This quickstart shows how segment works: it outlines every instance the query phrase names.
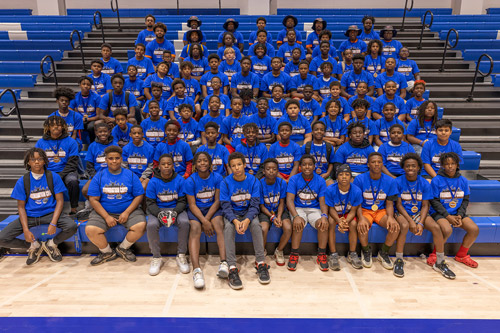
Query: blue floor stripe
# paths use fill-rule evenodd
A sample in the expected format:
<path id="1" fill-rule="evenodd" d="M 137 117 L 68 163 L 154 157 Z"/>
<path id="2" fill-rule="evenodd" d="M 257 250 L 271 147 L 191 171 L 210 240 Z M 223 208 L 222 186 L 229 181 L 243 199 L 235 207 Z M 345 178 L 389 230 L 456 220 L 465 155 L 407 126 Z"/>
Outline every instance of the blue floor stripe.
<path id="1" fill-rule="evenodd" d="M 268 332 L 272 331 L 291 332 L 311 332 L 323 330 L 334 331 L 365 332 L 383 332 L 387 333 L 418 332 L 448 333 L 471 332 L 498 332 L 500 320 L 434 319 L 282 319 L 198 318 L 94 318 L 58 317 L 54 318 L 34 317 L 17 317 L 13 318 L 0 318 L 0 332 L 38 332 L 50 329 L 53 332 L 110 332 L 136 332 L 140 330 L 170 331 L 197 332 L 227 332 L 231 331 L 246 332 Z M 300 312 L 300 306 L 296 309 Z"/>

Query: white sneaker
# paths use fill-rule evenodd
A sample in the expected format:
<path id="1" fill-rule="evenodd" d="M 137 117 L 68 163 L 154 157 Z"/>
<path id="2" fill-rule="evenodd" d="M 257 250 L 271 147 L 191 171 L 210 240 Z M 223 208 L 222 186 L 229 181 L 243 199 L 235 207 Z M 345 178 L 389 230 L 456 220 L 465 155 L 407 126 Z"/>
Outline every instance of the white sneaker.
<path id="1" fill-rule="evenodd" d="M 229 275 L 229 266 L 227 262 L 225 261 L 221 261 L 219 267 L 217 274 L 218 277 L 223 279 L 227 279 Z"/>
<path id="2" fill-rule="evenodd" d="M 286 263 L 284 256 L 283 251 L 279 251 L 276 247 L 276 249 L 274 254 L 276 262 L 278 266 L 282 266 L 285 265 L 285 261 Z"/>
<path id="3" fill-rule="evenodd" d="M 205 286 L 204 276 L 202 271 L 201 268 L 197 268 L 193 270 L 193 277 L 194 287 L 197 289 L 203 289 Z"/>
<path id="4" fill-rule="evenodd" d="M 163 261 L 161 257 L 159 258 L 152 258 L 150 265 L 149 273 L 151 276 L 155 276 L 158 275 L 163 264 Z"/>
<path id="5" fill-rule="evenodd" d="M 186 274 L 190 272 L 190 266 L 187 260 L 187 258 L 185 254 L 178 254 L 176 257 L 176 262 L 179 269 L 181 273 Z"/>

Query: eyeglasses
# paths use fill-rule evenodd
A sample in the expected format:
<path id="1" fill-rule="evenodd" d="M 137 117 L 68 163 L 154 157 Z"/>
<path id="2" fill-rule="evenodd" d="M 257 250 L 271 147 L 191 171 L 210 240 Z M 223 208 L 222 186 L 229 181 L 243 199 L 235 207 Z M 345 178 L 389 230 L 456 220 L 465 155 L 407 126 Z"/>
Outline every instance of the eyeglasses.
<path id="1" fill-rule="evenodd" d="M 42 158 L 30 158 L 29 161 L 32 162 L 44 162 L 44 159 Z"/>

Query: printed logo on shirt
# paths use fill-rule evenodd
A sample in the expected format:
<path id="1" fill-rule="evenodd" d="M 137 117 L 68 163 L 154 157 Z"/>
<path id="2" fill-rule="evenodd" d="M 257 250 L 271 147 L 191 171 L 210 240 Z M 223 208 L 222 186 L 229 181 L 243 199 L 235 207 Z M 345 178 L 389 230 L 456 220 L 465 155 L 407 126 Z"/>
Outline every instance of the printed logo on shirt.
<path id="1" fill-rule="evenodd" d="M 286 154 L 288 153 L 282 152 L 276 157 L 277 162 L 278 161 L 280 171 L 282 169 L 293 167 L 292 166 L 292 165 L 294 162 L 294 157 L 295 156 L 291 155 Z"/>
<path id="2" fill-rule="evenodd" d="M 448 203 L 453 199 L 452 194 L 453 193 L 455 199 L 463 199 L 465 195 L 464 191 L 459 187 L 457 188 L 456 186 L 452 185 L 450 186 L 451 190 L 451 193 L 448 188 L 441 191 L 440 194 L 440 200 L 444 200 L 446 204 L 447 203 Z"/>
<path id="3" fill-rule="evenodd" d="M 127 160 L 128 163 L 130 168 L 132 169 L 143 170 L 148 163 L 147 158 L 137 153 L 134 153 L 128 157 Z"/>
<path id="4" fill-rule="evenodd" d="M 266 193 L 268 194 L 264 196 L 264 202 L 266 206 L 277 205 L 279 204 L 280 198 L 280 193 L 274 194 L 273 192 Z"/>
<path id="5" fill-rule="evenodd" d="M 102 74 L 103 73 L 110 75 L 113 75 L 115 72 L 113 68 L 103 68 L 102 70 Z"/>
<path id="6" fill-rule="evenodd" d="M 334 132 L 332 129 L 327 129 L 325 132 L 325 137 L 332 138 L 340 138 L 340 131 L 336 129 Z"/>
<path id="7" fill-rule="evenodd" d="M 45 150 L 47 156 L 49 160 L 49 164 L 50 163 L 58 163 L 62 161 L 57 162 L 53 161 L 56 156 L 62 159 L 66 157 L 66 151 L 65 151 L 61 148 L 60 147 L 56 155 L 51 148 Z M 56 148 L 55 146 L 54 148 Z"/>
<path id="8" fill-rule="evenodd" d="M 120 200 L 124 194 L 128 193 L 128 187 L 122 184 L 116 183 L 118 182 L 111 181 L 111 182 L 103 186 L 102 191 L 103 194 L 107 196 L 107 199 L 112 200 Z"/>
<path id="9" fill-rule="evenodd" d="M 273 108 L 275 109 L 270 109 L 270 113 L 272 117 L 278 119 L 282 117 L 283 115 L 283 113 L 281 109 L 279 108 Z"/>
<path id="10" fill-rule="evenodd" d="M 310 188 L 306 187 L 297 192 L 297 196 L 302 205 L 307 206 L 312 205 L 318 196 L 318 194 Z"/>
<path id="11" fill-rule="evenodd" d="M 248 206 L 249 202 L 251 198 L 251 195 L 248 190 L 244 189 L 237 189 L 231 196 L 231 201 L 235 206 L 244 207 Z"/>
<path id="12" fill-rule="evenodd" d="M 205 203 L 210 203 L 214 201 L 215 192 L 215 188 L 214 187 L 204 186 L 196 195 L 196 199 L 197 199 L 201 202 L 207 204 Z"/>
<path id="13" fill-rule="evenodd" d="M 162 141 L 165 135 L 164 131 L 161 129 L 154 127 L 152 127 L 148 129 L 145 134 L 146 137 L 148 142 L 154 142 L 154 141 L 158 142 Z"/>
<path id="14" fill-rule="evenodd" d="M 268 70 L 268 66 L 261 64 L 257 64 L 253 65 L 253 70 L 256 72 L 258 72 L 262 74 L 266 71 Z"/>
<path id="15" fill-rule="evenodd" d="M 173 191 L 169 189 L 164 189 L 164 190 L 158 193 L 157 196 L 157 197 L 160 201 L 161 202 L 170 202 L 175 201 L 178 199 L 178 195 L 177 191 Z"/>
<path id="16" fill-rule="evenodd" d="M 423 201 L 422 200 L 422 197 L 423 195 L 421 191 L 418 191 L 418 193 L 415 193 L 415 190 L 413 190 L 412 189 L 411 194 L 409 190 L 406 190 L 401 193 L 401 200 L 406 202 L 411 205 L 412 201 L 416 200 L 419 202 Z M 413 193 L 413 197 L 412 199 L 412 195 Z"/>
<path id="17" fill-rule="evenodd" d="M 365 202 L 367 205 L 371 205 L 375 203 L 375 200 L 378 201 L 385 201 L 387 197 L 387 194 L 381 189 L 377 196 L 374 201 L 372 190 L 371 187 L 369 188 L 363 192 L 363 198 Z M 375 190 L 379 190 L 377 189 L 375 188 Z M 374 191 L 375 193 L 378 191 Z"/>
<path id="18" fill-rule="evenodd" d="M 345 202 L 338 202 L 340 203 L 336 203 L 334 207 L 337 213 L 341 215 L 344 210 Z M 347 203 L 347 206 L 345 210 L 346 213 L 350 211 L 352 207 L 350 203 L 351 202 Z"/>
<path id="19" fill-rule="evenodd" d="M 403 155 L 396 152 L 391 152 L 387 157 L 387 161 L 391 163 L 399 165 L 400 161 L 401 162 Z"/>
<path id="20" fill-rule="evenodd" d="M 360 165 L 366 165 L 367 163 L 367 157 L 363 155 L 356 153 L 354 153 L 347 158 L 346 161 L 347 164 Z"/>
<path id="21" fill-rule="evenodd" d="M 238 91 L 239 90 L 246 89 L 252 89 L 252 85 L 248 83 L 239 83 L 237 86 Z"/>
<path id="22" fill-rule="evenodd" d="M 298 127 L 294 126 L 292 129 L 292 135 L 301 135 L 305 134 L 306 129 L 302 127 Z"/>
<path id="23" fill-rule="evenodd" d="M 49 199 L 52 195 L 50 189 L 47 187 L 38 186 L 40 187 L 35 187 L 30 193 L 29 198 L 35 202 L 35 204 L 40 205 L 47 203 Z"/>
<path id="24" fill-rule="evenodd" d="M 101 151 L 96 158 L 96 162 L 98 165 L 99 163 L 101 168 L 107 167 L 107 163 L 106 163 L 104 151 Z"/>

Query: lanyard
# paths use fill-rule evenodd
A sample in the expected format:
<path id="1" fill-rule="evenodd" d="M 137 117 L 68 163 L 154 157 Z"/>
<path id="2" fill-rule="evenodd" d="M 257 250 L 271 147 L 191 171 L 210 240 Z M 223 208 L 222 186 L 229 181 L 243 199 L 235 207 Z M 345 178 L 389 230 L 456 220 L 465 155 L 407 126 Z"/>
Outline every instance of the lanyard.
<path id="1" fill-rule="evenodd" d="M 350 187 L 348 192 L 344 197 L 340 192 L 339 186 L 338 188 L 337 186 L 337 191 L 341 206 L 341 208 L 343 203 L 342 214 L 344 216 L 347 208 L 347 206 L 350 202 L 351 198 L 351 194 L 352 192 Z"/>
<path id="2" fill-rule="evenodd" d="M 302 177 L 306 185 L 301 189 L 297 192 L 299 193 L 303 193 L 303 192 L 307 187 L 310 190 L 312 195 L 313 195 L 314 199 L 314 200 L 318 200 L 317 195 L 315 195 L 315 192 L 310 188 L 309 184 L 314 178 L 314 173 L 313 176 L 311 179 L 312 180 L 307 181 L 303 178 L 303 174 Z"/>
<path id="3" fill-rule="evenodd" d="M 413 193 L 413 189 L 407 179 L 405 179 L 407 186 L 408 187 L 411 198 L 412 199 L 411 202 L 412 205 L 418 205 L 418 199 L 419 185 L 418 180 L 417 178 L 416 185 L 415 193 L 415 197 L 414 199 Z"/>
<path id="4" fill-rule="evenodd" d="M 311 153 L 315 160 L 315 168 L 317 169 L 321 169 L 322 165 L 322 160 L 321 162 L 322 154 L 322 149 L 325 144 L 323 143 L 320 149 L 318 150 L 314 149 L 315 147 L 315 146 L 312 142 L 311 147 Z"/>
<path id="5" fill-rule="evenodd" d="M 386 131 L 388 141 L 390 141 L 390 137 L 389 130 L 390 126 L 389 126 L 390 124 L 384 119 L 386 118 L 381 118 L 385 126 L 385 133 Z"/>
<path id="6" fill-rule="evenodd" d="M 85 116 L 86 114 L 87 116 L 87 111 L 90 99 L 90 93 L 89 96 L 85 97 L 82 94 L 81 96 L 82 100 L 82 104 Z M 85 102 L 86 100 L 86 104 Z"/>
<path id="7" fill-rule="evenodd" d="M 381 179 L 379 179 L 377 186 L 378 191 L 375 194 L 373 183 L 371 177 L 369 177 L 371 189 L 372 194 L 374 202 L 376 202 L 374 201 L 381 202 L 378 199 L 379 192 L 381 191 L 380 184 L 381 186 Z"/>
<path id="8" fill-rule="evenodd" d="M 52 148 L 55 146 L 52 146 L 50 147 L 53 152 L 54 152 L 55 156 L 56 157 L 60 156 L 58 154 L 62 140 L 56 139 L 58 140 L 54 140 L 56 143 L 56 149 Z"/>
<path id="9" fill-rule="evenodd" d="M 277 202 L 272 202 L 269 200 L 269 204 L 271 213 L 275 214 L 275 209 L 278 207 L 280 199 L 280 193 L 279 189 L 280 185 L 278 182 L 278 178 L 276 178 L 273 188 L 271 193 L 268 193 L 270 200 L 271 198 L 271 196 L 274 197 L 278 196 L 278 200 L 275 201 Z M 265 183 L 265 178 L 264 178 L 262 179 L 261 180 L 262 186 L 267 185 L 266 181 Z"/>
<path id="10" fill-rule="evenodd" d="M 250 147 L 248 147 L 248 157 L 250 166 L 249 167 L 252 171 L 253 169 L 253 162 L 255 158 L 256 154 L 255 149 L 256 151 L 256 145 L 253 147 L 252 148 L 253 154 L 250 153 Z"/>
<path id="11" fill-rule="evenodd" d="M 450 185 L 447 179 L 444 179 L 447 185 L 449 191 L 452 198 L 452 201 L 456 200 L 455 199 L 456 194 L 459 188 L 457 185 L 455 192 L 453 193 Z M 452 208 L 454 208 L 453 206 Z"/>
<path id="12" fill-rule="evenodd" d="M 424 121 L 424 125 L 423 127 L 426 134 L 426 138 L 429 138 L 430 133 L 431 135 L 432 129 L 432 122 L 431 124 L 428 128 L 426 125 Z"/>

